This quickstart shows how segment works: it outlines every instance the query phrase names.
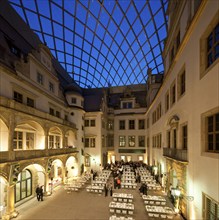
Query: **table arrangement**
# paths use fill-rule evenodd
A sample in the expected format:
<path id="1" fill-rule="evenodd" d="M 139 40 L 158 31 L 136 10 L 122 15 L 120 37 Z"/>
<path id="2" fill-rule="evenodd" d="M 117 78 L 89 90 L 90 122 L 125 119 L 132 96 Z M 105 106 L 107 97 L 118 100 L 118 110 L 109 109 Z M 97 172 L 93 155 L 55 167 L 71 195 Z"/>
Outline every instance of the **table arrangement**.
<path id="1" fill-rule="evenodd" d="M 144 201 L 145 204 L 156 205 L 160 205 L 164 206 L 166 205 L 166 201 L 165 197 L 161 196 L 156 196 L 146 195 L 142 195 L 142 197 Z"/>
<path id="2" fill-rule="evenodd" d="M 146 205 L 145 207 L 147 212 L 148 212 L 149 217 L 156 217 L 165 218 L 172 219 L 175 214 L 174 210 L 172 208 L 168 207 L 164 206 L 166 207 L 160 206 L 152 206 Z"/>
<path id="3" fill-rule="evenodd" d="M 119 216 L 113 215 L 111 216 L 110 216 L 109 220 L 135 220 L 131 217 Z"/>
<path id="4" fill-rule="evenodd" d="M 112 197 L 113 195 L 113 201 L 118 202 L 116 201 L 121 202 L 125 202 L 132 203 L 133 201 L 133 195 L 132 194 L 120 193 L 113 193 Z"/>

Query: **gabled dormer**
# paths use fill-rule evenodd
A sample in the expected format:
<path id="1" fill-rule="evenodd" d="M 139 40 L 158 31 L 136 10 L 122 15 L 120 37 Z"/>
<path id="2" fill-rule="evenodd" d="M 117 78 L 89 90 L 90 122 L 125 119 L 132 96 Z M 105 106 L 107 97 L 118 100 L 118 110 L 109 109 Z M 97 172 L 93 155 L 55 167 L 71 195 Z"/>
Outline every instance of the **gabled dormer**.
<path id="1" fill-rule="evenodd" d="M 42 44 L 39 45 L 40 59 L 41 62 L 50 72 L 52 67 L 52 61 L 51 63 L 52 58 L 52 55 L 49 49 L 46 45 Z"/>

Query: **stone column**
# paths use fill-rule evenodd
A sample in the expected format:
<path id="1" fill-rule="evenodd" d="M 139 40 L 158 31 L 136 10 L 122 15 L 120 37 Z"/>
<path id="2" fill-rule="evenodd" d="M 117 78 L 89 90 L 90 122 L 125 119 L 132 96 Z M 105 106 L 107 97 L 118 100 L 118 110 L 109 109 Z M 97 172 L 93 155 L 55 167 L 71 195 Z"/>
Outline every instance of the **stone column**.
<path id="1" fill-rule="evenodd" d="M 51 181 L 49 177 L 48 173 L 45 173 L 45 186 L 44 191 L 45 189 L 45 195 L 51 195 L 52 194 Z"/>
<path id="2" fill-rule="evenodd" d="M 15 202 L 14 189 L 15 185 L 8 185 L 7 188 L 7 203 L 6 212 L 2 219 L 4 220 L 13 218 L 17 217 L 18 213 L 15 209 L 14 204 L 15 206 Z"/>
<path id="3" fill-rule="evenodd" d="M 8 144 L 9 158 L 10 160 L 14 160 L 15 154 L 14 156 L 13 147 L 13 140 L 14 136 L 15 124 L 15 120 L 14 116 L 11 115 L 10 118 L 9 126 L 8 135 Z"/>

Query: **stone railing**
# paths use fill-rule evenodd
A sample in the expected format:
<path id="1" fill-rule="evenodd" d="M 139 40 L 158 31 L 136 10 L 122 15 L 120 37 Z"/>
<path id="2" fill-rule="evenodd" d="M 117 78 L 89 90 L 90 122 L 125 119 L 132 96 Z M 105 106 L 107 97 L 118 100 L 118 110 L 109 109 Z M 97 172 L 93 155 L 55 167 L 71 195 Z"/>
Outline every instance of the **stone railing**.
<path id="1" fill-rule="evenodd" d="M 0 163 L 10 162 L 22 160 L 33 159 L 37 158 L 53 156 L 67 154 L 76 153 L 78 152 L 76 148 L 60 148 L 60 149 L 36 150 L 24 150 L 10 151 L 12 152 L 6 151 L 0 152 L 1 156 L 0 157 Z"/>
<path id="2" fill-rule="evenodd" d="M 188 162 L 187 150 L 186 149 L 182 149 L 168 148 L 163 148 L 163 156 L 171 158 L 177 160 L 185 162 Z"/>

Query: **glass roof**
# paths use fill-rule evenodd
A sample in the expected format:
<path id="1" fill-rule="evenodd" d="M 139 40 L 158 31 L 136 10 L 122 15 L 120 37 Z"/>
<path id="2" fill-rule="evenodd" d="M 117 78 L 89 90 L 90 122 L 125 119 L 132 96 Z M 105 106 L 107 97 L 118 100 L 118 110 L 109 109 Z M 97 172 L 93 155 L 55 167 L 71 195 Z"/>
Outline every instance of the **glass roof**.
<path id="1" fill-rule="evenodd" d="M 54 56 L 74 80 L 83 88 L 88 88 L 129 85 L 145 83 L 147 79 L 147 72 L 148 68 L 152 68 L 152 73 L 161 73 L 164 69 L 162 55 L 167 29 L 167 18 L 166 13 L 168 0 L 8 0 L 12 6 L 30 27 L 49 48 Z"/>

